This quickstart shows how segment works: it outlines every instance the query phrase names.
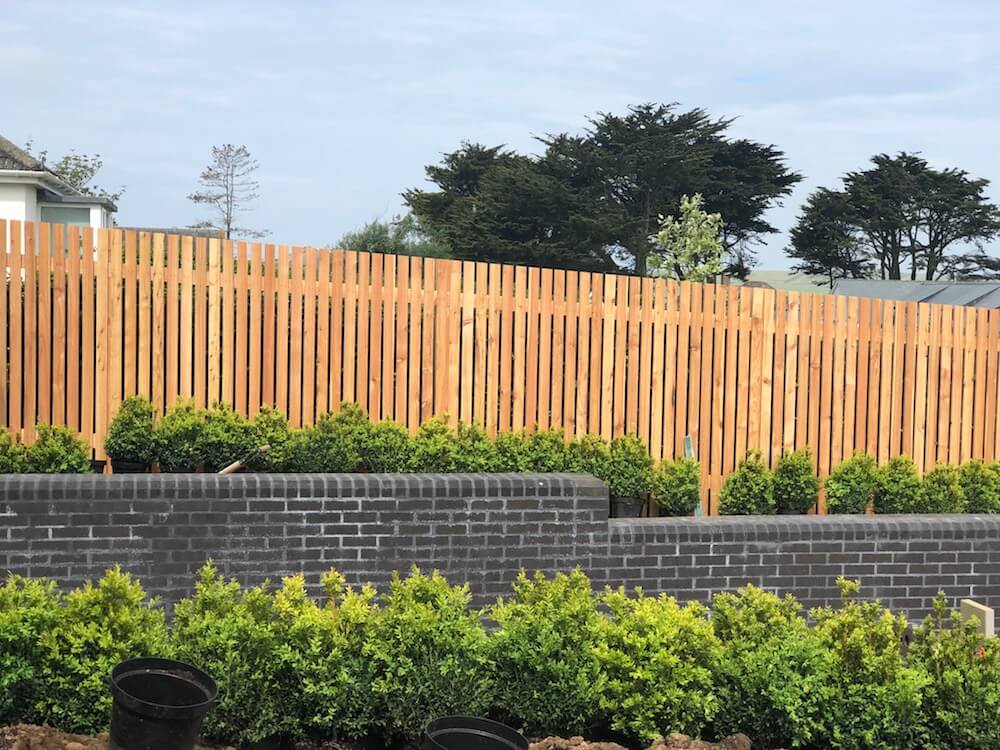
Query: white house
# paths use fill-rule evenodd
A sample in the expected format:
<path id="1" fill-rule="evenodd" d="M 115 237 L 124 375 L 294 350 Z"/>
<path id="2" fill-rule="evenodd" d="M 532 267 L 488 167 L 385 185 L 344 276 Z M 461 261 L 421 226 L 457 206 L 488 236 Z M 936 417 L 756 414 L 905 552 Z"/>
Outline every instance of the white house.
<path id="1" fill-rule="evenodd" d="M 38 221 L 100 228 L 113 226 L 112 214 L 118 209 L 108 198 L 84 195 L 39 161 L 0 135 L 0 219 L 34 222 Z"/>

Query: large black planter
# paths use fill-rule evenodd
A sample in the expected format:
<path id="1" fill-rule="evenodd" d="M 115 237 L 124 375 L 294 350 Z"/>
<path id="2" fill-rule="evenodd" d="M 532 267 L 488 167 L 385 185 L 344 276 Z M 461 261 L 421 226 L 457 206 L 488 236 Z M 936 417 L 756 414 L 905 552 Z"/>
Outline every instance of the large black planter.
<path id="1" fill-rule="evenodd" d="M 99 474 L 103 474 L 105 470 L 106 460 L 91 459 L 90 464 L 90 469 L 92 473 Z"/>
<path id="2" fill-rule="evenodd" d="M 526 738 L 516 731 L 500 723 L 481 718 L 461 716 L 451 716 L 437 719 L 429 723 L 424 732 L 422 746 L 423 750 L 528 750 L 529 744 Z"/>
<path id="3" fill-rule="evenodd" d="M 112 750 L 192 750 L 199 733 L 203 718 L 214 702 L 217 694 L 217 686 L 212 678 L 197 668 L 175 660 L 148 657 L 129 660 L 121 663 L 114 668 L 111 675 L 111 689 L 113 700 L 108 748 Z"/>
<path id="4" fill-rule="evenodd" d="M 150 466 L 146 463 L 114 460 L 113 458 L 112 463 L 112 472 L 116 474 L 122 474 L 127 473 L 131 474 L 142 473 L 148 473 Z"/>
<path id="5" fill-rule="evenodd" d="M 638 497 L 611 497 L 610 517 L 615 518 L 626 518 L 639 517 L 645 504 L 643 499 Z"/>

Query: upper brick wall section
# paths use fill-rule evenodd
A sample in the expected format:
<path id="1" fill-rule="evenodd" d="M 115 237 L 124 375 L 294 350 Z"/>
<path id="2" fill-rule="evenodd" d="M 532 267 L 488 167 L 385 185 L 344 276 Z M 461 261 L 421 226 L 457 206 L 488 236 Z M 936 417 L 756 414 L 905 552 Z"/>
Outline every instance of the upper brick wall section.
<path id="1" fill-rule="evenodd" d="M 100 476 L 0 476 L 0 570 L 54 578 L 67 587 L 98 576 L 116 562 L 141 578 L 146 587 L 169 603 L 192 592 L 195 571 L 208 559 L 247 585 L 300 572 L 317 588 L 321 572 L 337 567 L 351 583 L 386 584 L 396 570 L 438 568 L 454 582 L 470 582 L 476 603 L 485 604 L 508 592 L 519 570 L 565 571 L 580 565 L 597 586 L 640 585 L 649 593 L 669 592 L 682 600 L 709 601 L 713 594 L 750 583 L 781 593 L 793 593 L 809 607 L 838 601 L 837 576 L 861 579 L 863 595 L 919 618 L 926 614 L 937 591 L 942 588 L 953 602 L 967 597 L 1000 607 L 1000 516 L 800 516 L 608 520 L 607 487 L 583 475 L 160 475 Z"/>

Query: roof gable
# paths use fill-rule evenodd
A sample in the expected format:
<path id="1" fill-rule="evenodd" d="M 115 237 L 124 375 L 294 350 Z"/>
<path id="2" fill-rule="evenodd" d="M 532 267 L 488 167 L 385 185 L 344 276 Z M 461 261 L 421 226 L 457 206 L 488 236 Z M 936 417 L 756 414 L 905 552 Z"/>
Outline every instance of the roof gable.
<path id="1" fill-rule="evenodd" d="M 19 170 L 49 172 L 43 163 L 4 137 L 0 135 L 0 169 L 11 170 Z"/>

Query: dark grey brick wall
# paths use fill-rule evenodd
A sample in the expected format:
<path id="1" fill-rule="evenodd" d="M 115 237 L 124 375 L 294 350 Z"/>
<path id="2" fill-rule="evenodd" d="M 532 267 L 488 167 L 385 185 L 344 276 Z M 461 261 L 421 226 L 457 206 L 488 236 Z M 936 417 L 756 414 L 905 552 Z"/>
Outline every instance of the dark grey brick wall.
<path id="1" fill-rule="evenodd" d="M 141 577 L 147 588 L 171 603 L 190 592 L 196 569 L 211 557 L 224 573 L 250 584 L 302 571 L 315 586 L 321 573 L 334 566 L 352 582 L 386 584 L 394 570 L 438 568 L 453 581 L 469 581 L 479 604 L 505 593 L 520 568 L 550 572 L 582 566 L 597 585 L 640 585 L 649 593 L 667 592 L 683 600 L 708 601 L 713 593 L 752 583 L 777 592 L 792 592 L 810 606 L 837 601 L 837 576 L 861 578 L 864 594 L 917 617 L 925 614 L 939 588 L 954 601 L 967 596 L 1000 607 L 1000 517 L 977 516 L 893 517 L 803 517 L 607 520 L 607 488 L 591 477 L 571 475 L 124 475 L 116 476 L 0 476 L 0 570 L 54 578 L 67 587 L 95 577 L 115 562 Z"/>

